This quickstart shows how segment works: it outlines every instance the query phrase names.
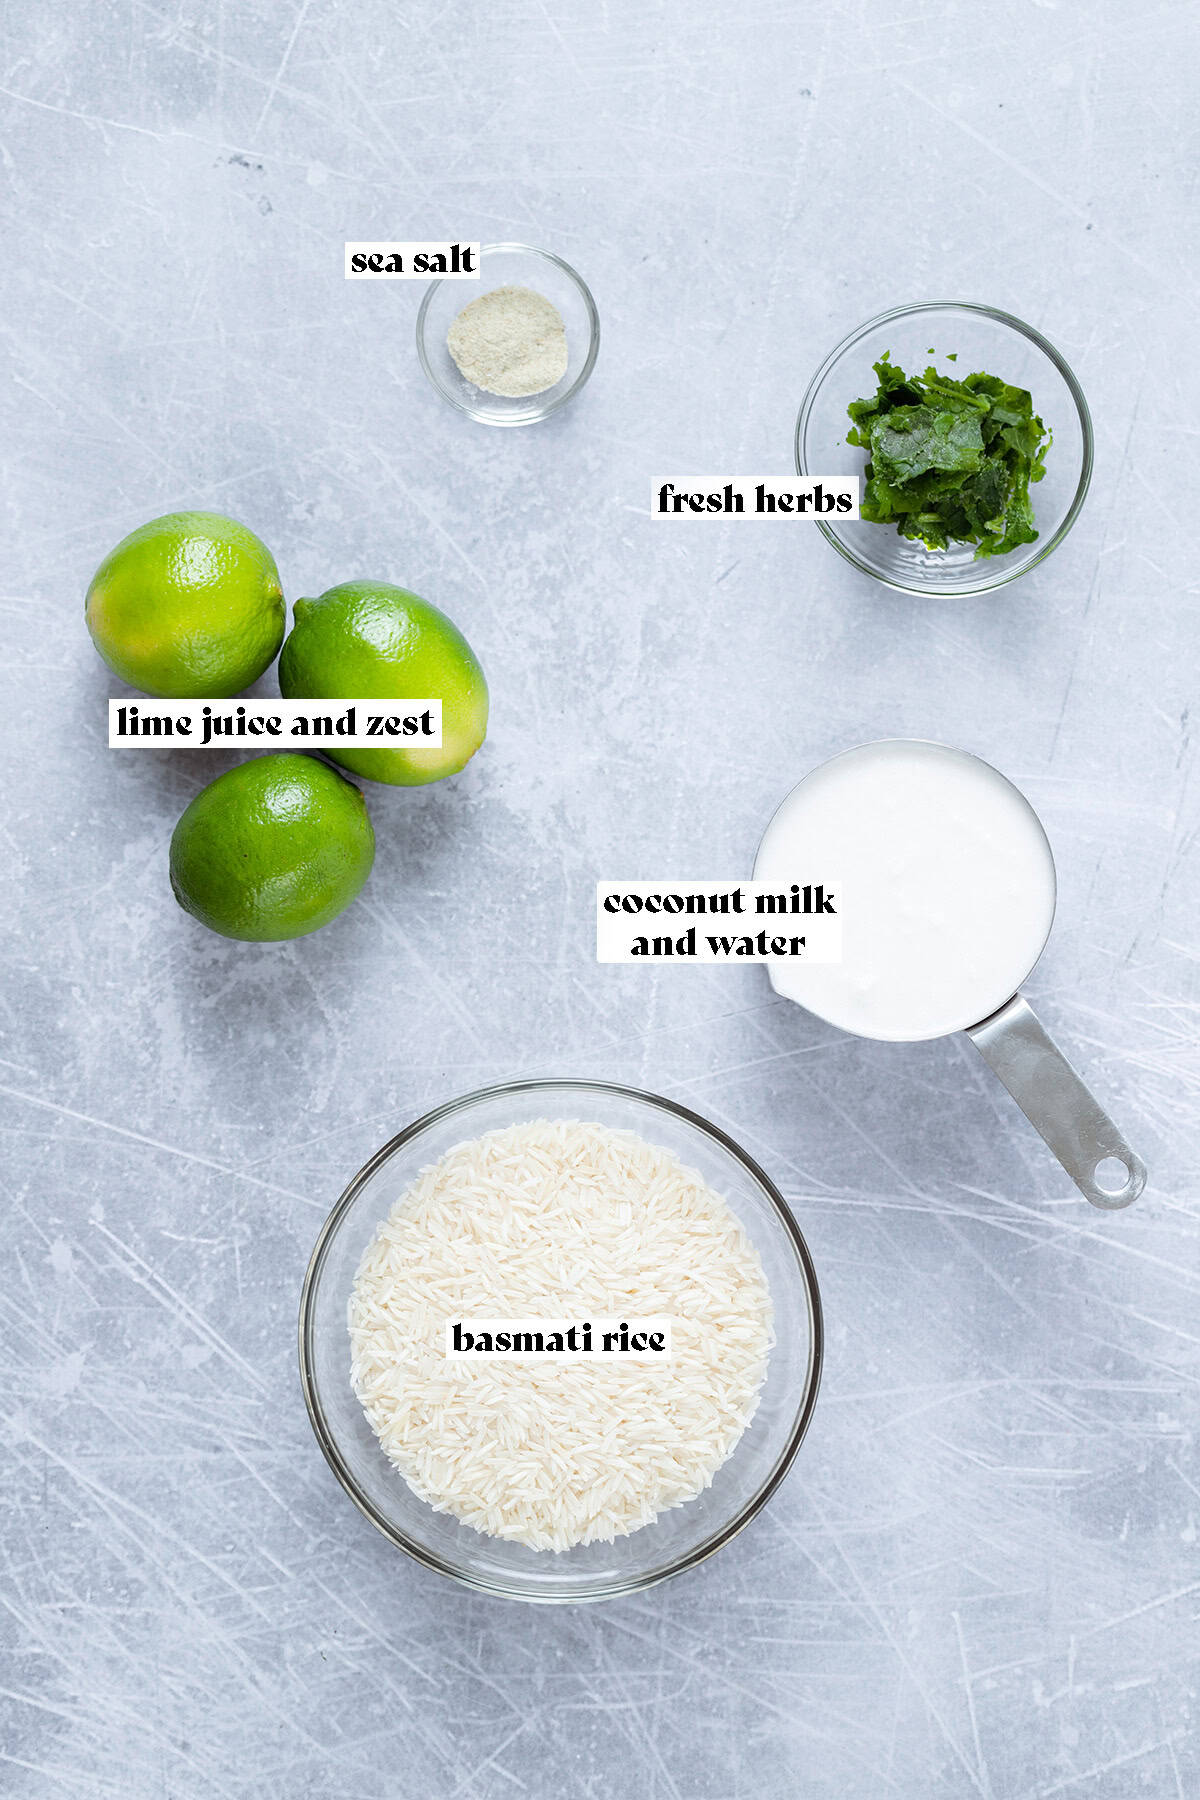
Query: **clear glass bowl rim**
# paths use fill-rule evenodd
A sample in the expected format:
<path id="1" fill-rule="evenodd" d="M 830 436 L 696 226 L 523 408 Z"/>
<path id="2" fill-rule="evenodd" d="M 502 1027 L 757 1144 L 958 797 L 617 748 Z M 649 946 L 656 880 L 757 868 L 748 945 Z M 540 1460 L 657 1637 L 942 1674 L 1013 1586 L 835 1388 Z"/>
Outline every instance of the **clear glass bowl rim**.
<path id="1" fill-rule="evenodd" d="M 600 321 L 595 301 L 584 279 L 565 259 L 550 251 L 520 242 L 482 243 L 480 251 L 481 271 L 484 256 L 494 252 L 525 254 L 554 263 L 578 288 L 588 317 L 590 334 L 588 350 L 582 366 L 570 386 L 539 407 L 520 415 L 504 416 L 471 405 L 448 390 L 435 372 L 426 348 L 425 337 L 426 318 L 436 292 L 443 284 L 444 278 L 435 279 L 426 289 L 418 310 L 415 329 L 418 357 L 427 378 L 436 392 L 458 410 L 480 422 L 501 426 L 516 426 L 538 422 L 549 416 L 576 394 L 588 380 L 596 361 L 600 340 Z"/>
<path id="2" fill-rule="evenodd" d="M 299 1359 L 301 1383 L 311 1426 L 327 1463 L 351 1500 L 375 1527 L 416 1561 L 474 1590 L 500 1597 L 547 1603 L 580 1603 L 637 1593 L 700 1564 L 735 1537 L 775 1493 L 795 1459 L 810 1423 L 820 1385 L 824 1350 L 823 1317 L 816 1271 L 807 1243 L 781 1192 L 749 1154 L 717 1126 L 673 1100 L 625 1085 L 588 1079 L 539 1077 L 496 1084 L 468 1093 L 427 1112 L 385 1143 L 356 1173 L 325 1220 L 309 1260 L 302 1287 L 299 1316 Z M 447 1561 L 406 1537 L 371 1504 L 342 1460 L 324 1416 L 314 1372 L 313 1335 L 313 1297 L 330 1246 L 344 1216 L 368 1181 L 400 1148 L 429 1127 L 480 1104 L 515 1094 L 528 1094 L 553 1089 L 616 1096 L 660 1108 L 708 1136 L 740 1163 L 770 1201 L 790 1240 L 799 1265 L 810 1329 L 808 1363 L 804 1389 L 787 1441 L 767 1479 L 715 1536 L 673 1563 L 625 1579 L 590 1594 L 531 1594 L 515 1586 L 487 1581 Z"/>
<path id="3" fill-rule="evenodd" d="M 801 403 L 794 432 L 794 457 L 798 475 L 834 474 L 835 470 L 810 470 L 806 467 L 805 442 L 810 417 L 823 382 L 841 356 L 872 331 L 891 323 L 932 312 L 957 311 L 983 316 L 1023 335 L 1046 355 L 1061 375 L 1076 406 L 1082 437 L 1081 471 L 1073 499 L 1053 535 L 1024 563 L 951 590 L 933 583 L 906 582 L 883 574 L 853 552 L 824 521 L 816 524 L 829 543 L 852 565 L 893 590 L 930 598 L 959 598 L 992 591 L 1020 577 L 1045 559 L 1059 544 L 1075 522 L 1089 488 L 1094 458 L 1094 436 L 1090 411 L 1079 382 L 1062 354 L 1039 330 L 1006 311 L 976 301 L 936 300 L 900 305 L 868 319 L 834 347 L 814 373 Z"/>

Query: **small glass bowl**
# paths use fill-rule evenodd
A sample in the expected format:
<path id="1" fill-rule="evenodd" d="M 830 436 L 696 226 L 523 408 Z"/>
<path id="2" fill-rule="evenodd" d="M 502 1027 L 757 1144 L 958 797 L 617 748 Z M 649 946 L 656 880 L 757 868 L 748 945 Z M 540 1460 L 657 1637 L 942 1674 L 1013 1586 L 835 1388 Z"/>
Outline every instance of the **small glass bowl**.
<path id="1" fill-rule="evenodd" d="M 592 295 L 580 276 L 559 256 L 521 244 L 509 243 L 481 246 L 480 281 L 436 280 L 427 288 L 417 315 L 416 338 L 420 363 L 434 388 L 453 406 L 478 421 L 495 426 L 517 426 L 537 422 L 551 415 L 579 392 L 591 374 L 599 348 L 599 318 Z M 550 301 L 562 316 L 568 348 L 568 367 L 562 378 L 550 388 L 533 395 L 511 398 L 491 394 L 465 379 L 447 348 L 447 333 L 456 316 L 472 301 L 500 286 L 528 287 Z"/>
<path id="2" fill-rule="evenodd" d="M 669 1100 L 612 1084 L 575 1080 L 529 1080 L 488 1088 L 448 1103 L 415 1122 L 379 1150 L 348 1186 L 320 1232 L 305 1278 L 300 1309 L 300 1370 L 309 1416 L 322 1451 L 350 1498 L 379 1530 L 418 1561 L 475 1589 L 499 1597 L 546 1602 L 587 1602 L 632 1593 L 694 1566 L 728 1542 L 762 1507 L 786 1474 L 808 1427 L 819 1384 L 823 1336 L 818 1286 L 808 1248 L 780 1193 L 757 1165 L 718 1128 Z M 760 1255 L 772 1299 L 775 1341 L 755 1416 L 706 1491 L 625 1537 L 557 1552 L 541 1552 L 478 1532 L 418 1498 L 383 1453 L 351 1386 L 347 1306 L 362 1254 L 387 1212 L 421 1171 L 455 1145 L 495 1128 L 538 1119 L 581 1120 L 633 1131 L 675 1153 L 726 1198 Z"/>
<path id="3" fill-rule="evenodd" d="M 800 476 L 861 474 L 867 460 L 862 449 L 847 444 L 849 402 L 874 394 L 878 383 L 872 366 L 885 352 L 905 372 L 921 372 L 931 364 L 959 376 L 982 370 L 1030 391 L 1034 410 L 1053 434 L 1042 481 L 1031 487 L 1038 539 L 1002 556 L 976 559 L 970 543 L 935 551 L 900 536 L 894 525 L 857 520 L 836 524 L 819 520 L 818 528 L 839 553 L 859 569 L 898 591 L 932 597 L 979 594 L 1001 587 L 1044 560 L 1063 539 L 1077 517 L 1089 485 L 1093 460 L 1093 435 L 1089 411 L 1079 383 L 1060 353 L 1036 329 L 997 309 L 969 302 L 933 302 L 897 307 L 863 324 L 832 351 L 814 376 L 801 405 L 795 432 L 795 462 Z"/>

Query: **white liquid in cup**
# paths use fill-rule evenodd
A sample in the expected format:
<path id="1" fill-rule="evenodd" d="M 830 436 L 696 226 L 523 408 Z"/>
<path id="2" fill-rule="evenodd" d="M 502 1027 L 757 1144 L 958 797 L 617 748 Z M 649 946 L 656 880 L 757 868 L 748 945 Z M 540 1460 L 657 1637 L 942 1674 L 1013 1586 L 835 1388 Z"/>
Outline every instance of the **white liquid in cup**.
<path id="1" fill-rule="evenodd" d="M 877 1039 L 908 1041 L 932 1038 L 976 1024 L 1009 1000 L 1034 966 L 1049 934 L 1057 895 L 1052 853 L 1039 819 L 1023 795 L 987 763 L 944 745 L 897 738 L 869 744 L 838 755 L 805 778 L 784 801 L 767 828 L 756 859 L 753 878 L 786 887 L 792 882 L 821 882 L 835 893 L 844 935 L 841 964 L 810 964 L 782 958 L 767 964 L 776 991 L 846 1031 Z"/>

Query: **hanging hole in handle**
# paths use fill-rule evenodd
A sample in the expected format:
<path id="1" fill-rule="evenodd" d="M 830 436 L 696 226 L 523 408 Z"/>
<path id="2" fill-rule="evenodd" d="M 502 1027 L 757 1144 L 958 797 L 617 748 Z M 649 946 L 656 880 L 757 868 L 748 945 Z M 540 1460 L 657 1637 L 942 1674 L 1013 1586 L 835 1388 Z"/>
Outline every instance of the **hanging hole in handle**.
<path id="1" fill-rule="evenodd" d="M 1097 1164 L 1093 1172 L 1093 1179 L 1099 1191 L 1108 1197 L 1114 1198 L 1122 1194 L 1131 1182 L 1133 1171 L 1116 1155 L 1106 1157 Z"/>

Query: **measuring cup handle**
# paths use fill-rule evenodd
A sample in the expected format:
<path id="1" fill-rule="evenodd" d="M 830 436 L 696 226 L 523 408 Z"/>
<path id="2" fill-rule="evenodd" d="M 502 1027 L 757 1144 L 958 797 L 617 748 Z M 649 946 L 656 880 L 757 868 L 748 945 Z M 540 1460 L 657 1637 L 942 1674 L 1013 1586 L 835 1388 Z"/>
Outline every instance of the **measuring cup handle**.
<path id="1" fill-rule="evenodd" d="M 1128 1144 L 1045 1030 L 1026 1001 L 1018 994 L 992 1015 L 967 1031 L 973 1042 L 1088 1201 L 1099 1208 L 1116 1209 L 1129 1205 L 1142 1193 L 1146 1180 L 1146 1166 Z M 1107 1158 L 1116 1159 L 1126 1169 L 1125 1183 L 1115 1190 L 1104 1189 L 1096 1180 L 1097 1167 Z"/>

